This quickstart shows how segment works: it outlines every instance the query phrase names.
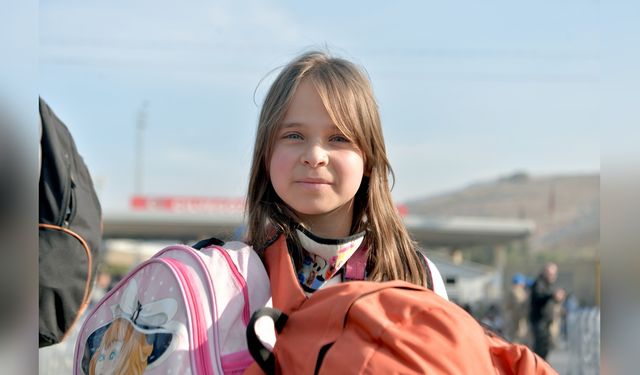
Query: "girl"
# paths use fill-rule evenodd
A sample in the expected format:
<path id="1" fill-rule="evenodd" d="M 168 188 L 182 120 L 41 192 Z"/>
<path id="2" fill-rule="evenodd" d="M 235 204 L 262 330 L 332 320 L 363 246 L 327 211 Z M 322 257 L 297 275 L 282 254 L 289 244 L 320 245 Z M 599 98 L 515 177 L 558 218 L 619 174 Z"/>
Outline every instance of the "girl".
<path id="1" fill-rule="evenodd" d="M 299 284 L 307 295 L 324 286 L 352 279 L 364 279 L 373 281 L 402 280 L 427 287 L 431 275 L 435 292 L 447 299 L 442 279 L 434 264 L 419 255 L 416 245 L 411 239 L 391 198 L 388 175 L 393 173 L 386 154 L 378 108 L 369 82 L 363 71 L 348 61 L 319 52 L 308 52 L 295 59 L 282 70 L 268 91 L 260 115 L 255 144 L 247 198 L 247 242 L 263 256 L 267 256 L 278 239 L 285 241 Z M 272 278 L 273 269 L 266 262 Z M 278 303 L 274 291 L 274 306 Z"/>

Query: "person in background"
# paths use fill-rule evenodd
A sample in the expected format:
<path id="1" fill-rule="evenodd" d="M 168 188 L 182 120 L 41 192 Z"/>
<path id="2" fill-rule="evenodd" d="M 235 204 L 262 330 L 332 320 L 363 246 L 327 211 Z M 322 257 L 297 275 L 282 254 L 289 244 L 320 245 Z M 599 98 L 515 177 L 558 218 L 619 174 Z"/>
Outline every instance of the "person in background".
<path id="1" fill-rule="evenodd" d="M 528 335 L 528 319 L 527 321 L 529 306 L 529 293 L 526 287 L 526 277 L 520 273 L 516 273 L 512 278 L 512 284 L 506 299 L 505 307 L 506 319 L 505 323 L 506 337 L 513 342 L 518 343 L 526 343 Z"/>
<path id="2" fill-rule="evenodd" d="M 533 337 L 533 348 L 534 352 L 544 359 L 548 354 L 552 345 L 552 340 L 551 325 L 553 321 L 556 305 L 564 299 L 565 293 L 564 289 L 555 288 L 558 268 L 555 263 L 547 263 L 534 283 L 531 291 L 529 320 L 531 325 Z"/>

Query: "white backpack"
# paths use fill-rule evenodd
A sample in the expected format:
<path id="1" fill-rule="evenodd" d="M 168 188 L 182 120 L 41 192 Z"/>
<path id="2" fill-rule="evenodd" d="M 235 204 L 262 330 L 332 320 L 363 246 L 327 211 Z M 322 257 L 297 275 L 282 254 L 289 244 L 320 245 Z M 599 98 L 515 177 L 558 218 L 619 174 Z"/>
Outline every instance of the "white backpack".
<path id="1" fill-rule="evenodd" d="M 254 361 L 248 351 L 245 333 L 251 314 L 257 309 L 271 305 L 270 283 L 263 264 L 252 248 L 241 242 L 227 242 L 224 246 L 210 245 L 199 250 L 183 245 L 168 246 L 133 270 L 96 304 L 85 320 L 77 339 L 74 360 L 74 375 L 90 375 L 102 373 L 127 374 L 240 374 Z"/>

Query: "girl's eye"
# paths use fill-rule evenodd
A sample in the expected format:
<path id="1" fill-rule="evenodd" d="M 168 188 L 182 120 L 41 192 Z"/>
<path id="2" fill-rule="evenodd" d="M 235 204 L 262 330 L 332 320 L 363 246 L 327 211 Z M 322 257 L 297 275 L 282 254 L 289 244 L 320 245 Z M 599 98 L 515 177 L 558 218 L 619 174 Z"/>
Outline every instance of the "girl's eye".
<path id="1" fill-rule="evenodd" d="M 115 350 L 113 352 L 112 350 L 109 356 L 109 360 L 113 360 L 116 357 L 117 353 Z"/>
<path id="2" fill-rule="evenodd" d="M 300 134 L 296 133 L 286 133 L 283 138 L 288 139 L 298 140 L 302 139 L 302 136 Z"/>
<path id="3" fill-rule="evenodd" d="M 351 142 L 346 136 L 342 135 L 335 135 L 331 137 L 331 140 L 337 142 L 344 142 L 349 143 Z"/>
<path id="4" fill-rule="evenodd" d="M 98 358 L 98 361 L 104 361 L 105 357 L 103 353 L 101 353 Z"/>

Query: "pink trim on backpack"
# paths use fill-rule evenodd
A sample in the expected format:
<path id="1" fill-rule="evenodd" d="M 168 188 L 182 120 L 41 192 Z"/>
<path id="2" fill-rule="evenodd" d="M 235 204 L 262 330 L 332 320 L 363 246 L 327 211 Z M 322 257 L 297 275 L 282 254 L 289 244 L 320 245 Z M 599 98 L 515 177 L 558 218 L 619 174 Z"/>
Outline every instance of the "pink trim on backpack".
<path id="1" fill-rule="evenodd" d="M 222 367 L 225 374 L 242 373 L 248 367 L 253 363 L 253 359 L 249 351 L 247 350 L 226 355 L 221 357 Z"/>
<path id="2" fill-rule="evenodd" d="M 187 308 L 192 322 L 189 326 L 191 330 L 189 339 L 191 343 L 191 347 L 196 349 L 191 352 L 193 361 L 196 365 L 196 374 L 213 374 L 213 366 L 208 352 L 206 320 L 200 304 L 201 300 L 198 296 L 198 292 L 194 289 L 195 281 L 188 268 L 178 260 L 169 258 L 160 259 L 169 265 L 179 277 L 181 281 L 180 286 L 184 289 L 184 294 L 187 300 Z"/>
<path id="3" fill-rule="evenodd" d="M 368 258 L 368 249 L 363 243 L 356 251 L 347 261 L 344 272 L 345 272 L 344 277 L 347 280 L 364 280 L 366 275 L 366 266 Z"/>

